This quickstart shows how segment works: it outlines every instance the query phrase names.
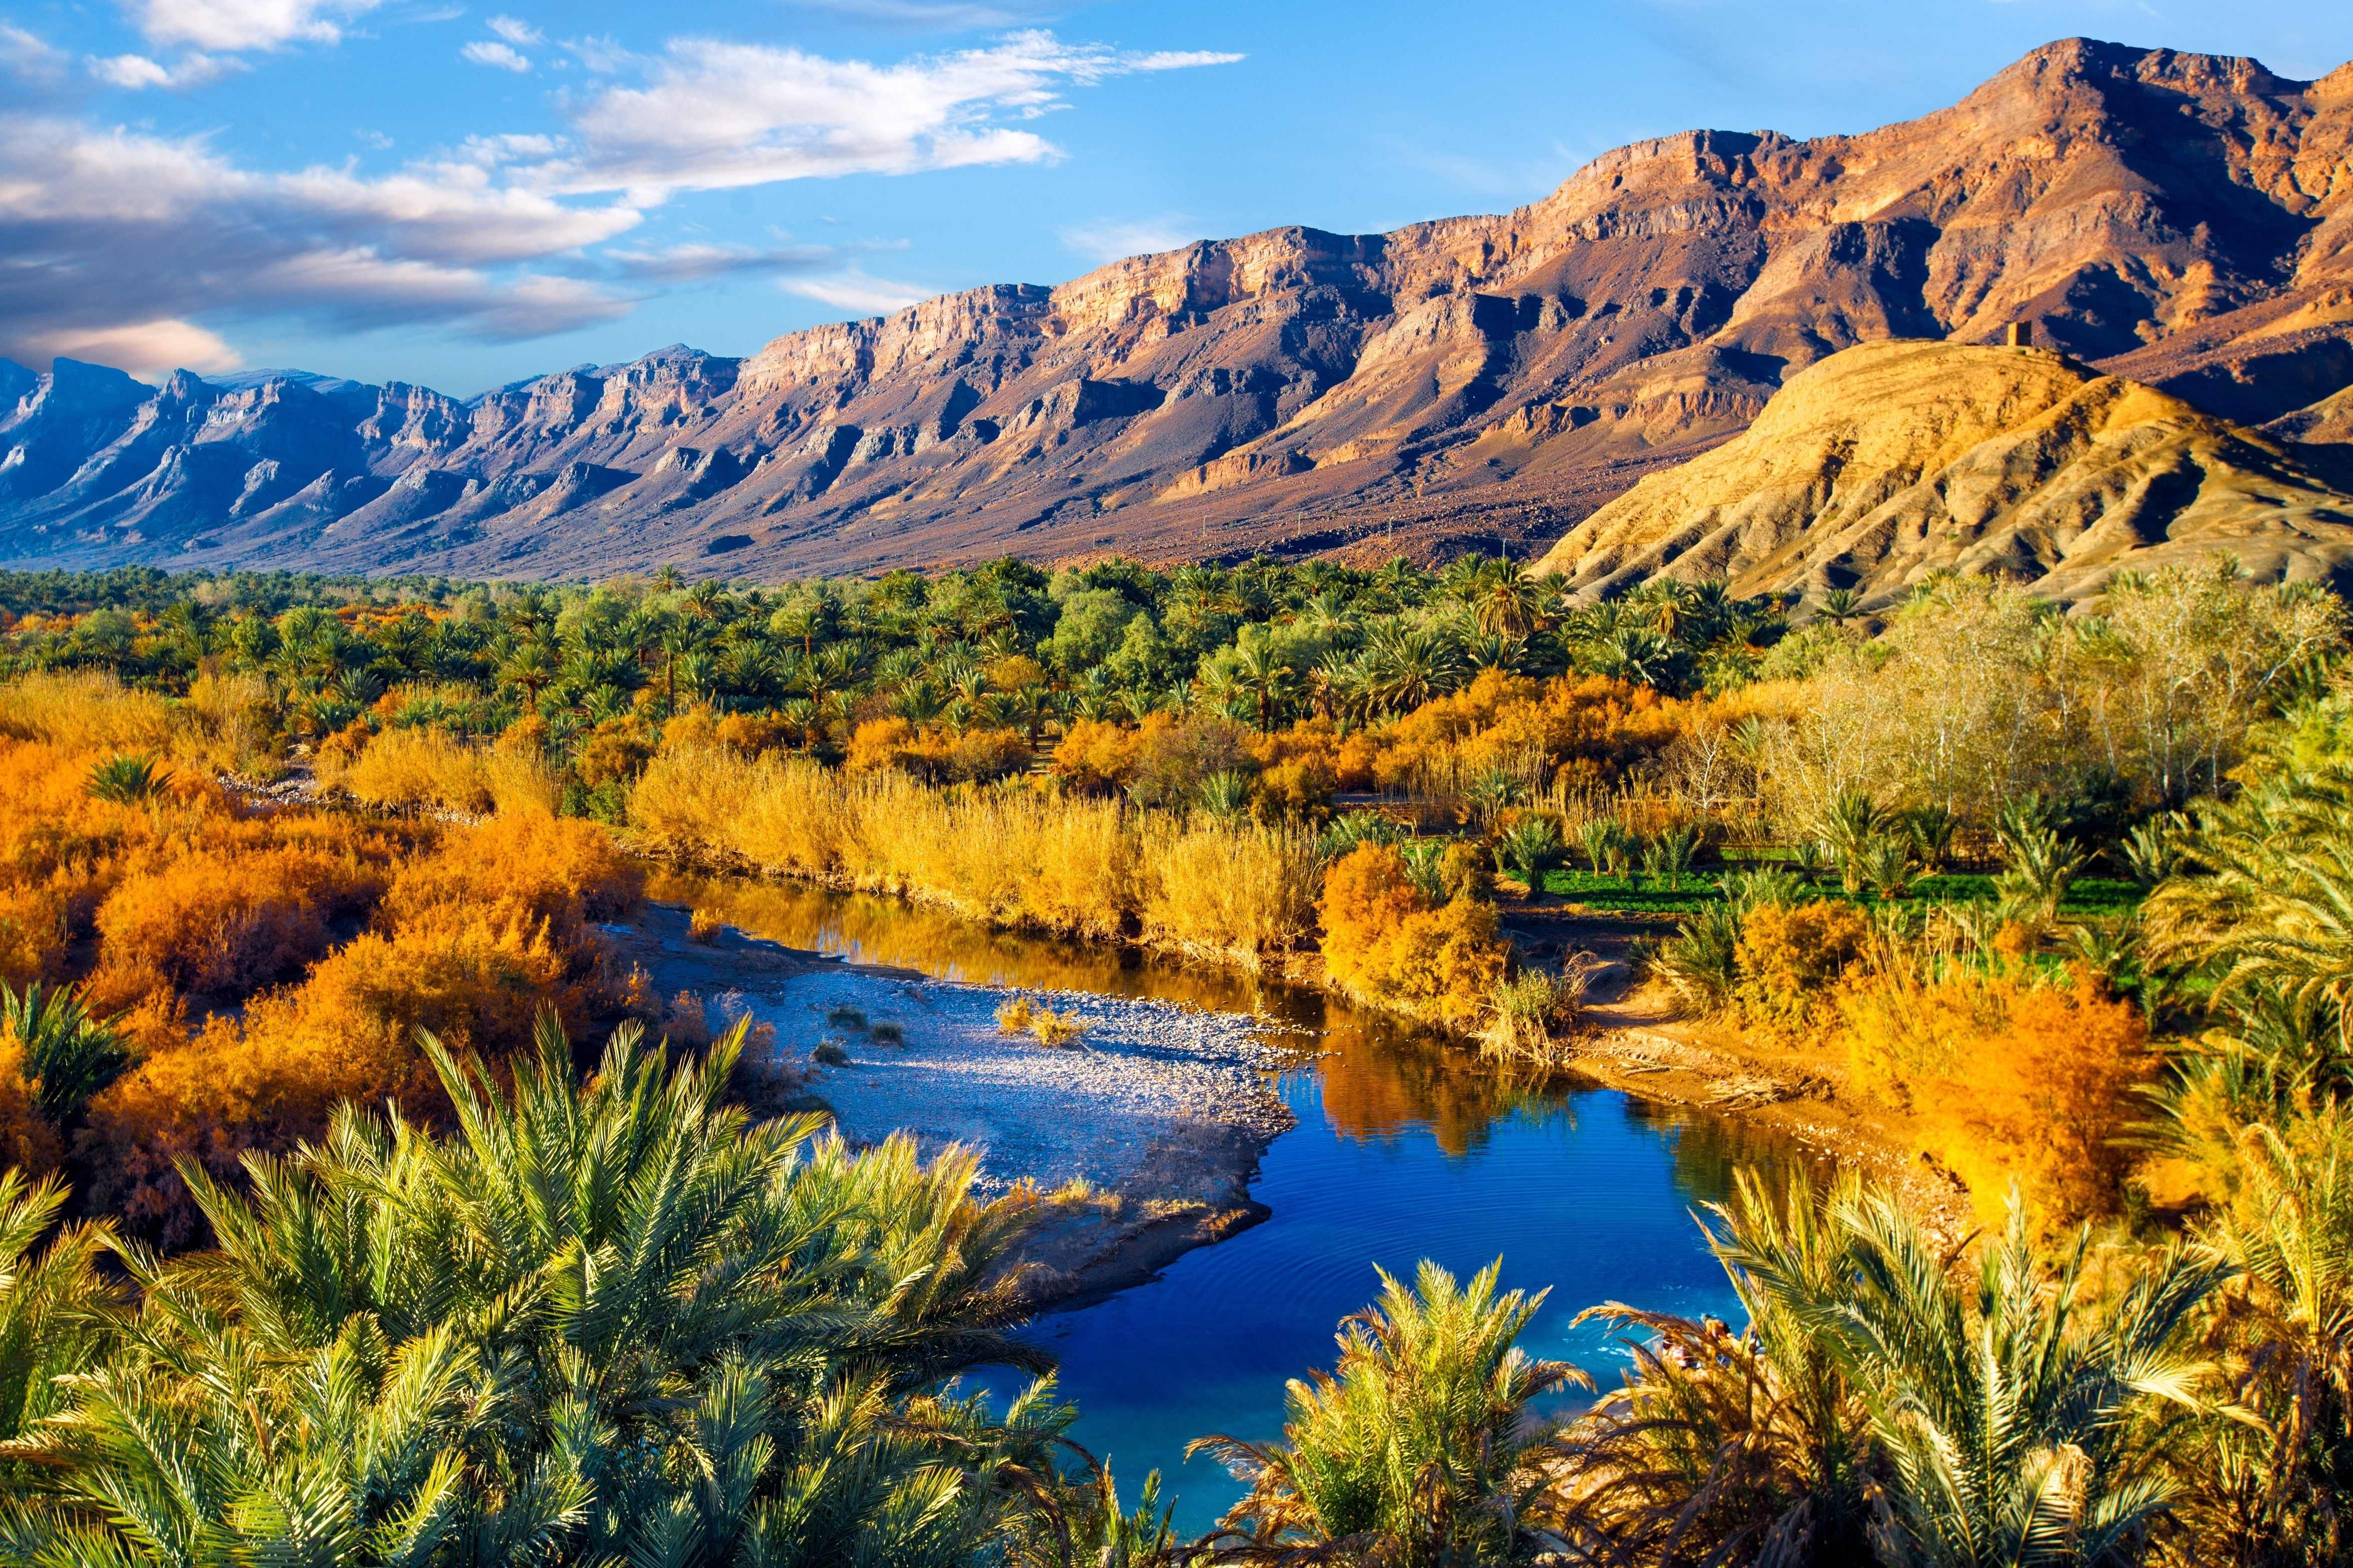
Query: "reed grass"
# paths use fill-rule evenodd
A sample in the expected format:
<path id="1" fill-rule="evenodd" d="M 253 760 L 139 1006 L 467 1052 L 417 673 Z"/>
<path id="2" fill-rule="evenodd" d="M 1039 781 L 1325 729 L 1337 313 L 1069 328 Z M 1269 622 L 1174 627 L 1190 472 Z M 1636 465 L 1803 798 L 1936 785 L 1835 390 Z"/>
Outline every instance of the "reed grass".
<path id="1" fill-rule="evenodd" d="M 1068 797 L 1016 784 L 938 789 L 892 773 L 849 775 L 776 753 L 753 758 L 716 743 L 666 745 L 638 782 L 631 803 L 635 828 L 655 847 L 747 863 L 763 871 L 930 902 L 977 921 L 1100 941 L 1124 940 L 1257 965 L 1304 943 L 1313 932 L 1318 871 L 1312 841 L 1297 829 L 1150 814 L 1113 802 Z"/>

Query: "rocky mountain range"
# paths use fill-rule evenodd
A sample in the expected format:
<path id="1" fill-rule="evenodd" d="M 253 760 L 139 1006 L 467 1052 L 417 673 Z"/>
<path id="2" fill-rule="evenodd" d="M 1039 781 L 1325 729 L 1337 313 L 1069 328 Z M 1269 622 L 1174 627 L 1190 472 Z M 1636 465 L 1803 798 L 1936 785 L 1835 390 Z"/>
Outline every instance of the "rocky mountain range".
<path id="1" fill-rule="evenodd" d="M 626 364 L 569 370 L 471 399 L 297 374 L 142 382 L 63 359 L 45 376 L 0 362 L 0 560 L 74 567 L 125 562 L 575 577 L 656 565 L 754 576 L 1122 552 L 1157 561 L 1274 553 L 1434 554 L 1471 545 L 1540 548 L 1648 474 L 1694 458 L 1747 428 L 1786 381 L 1840 350 L 1888 338 L 1991 343 L 2022 322 L 2056 355 L 2163 392 L 2202 414 L 2303 446 L 2353 438 L 2353 65 L 2307 84 L 2238 59 L 2070 40 L 2034 52 L 1946 110 L 1858 135 L 1798 140 L 1771 132 L 1683 132 L 1610 152 L 1529 207 L 1356 237 L 1292 227 L 1119 261 L 1057 288 L 1008 284 L 936 298 L 886 317 L 793 331 L 739 361 L 674 346 Z"/>

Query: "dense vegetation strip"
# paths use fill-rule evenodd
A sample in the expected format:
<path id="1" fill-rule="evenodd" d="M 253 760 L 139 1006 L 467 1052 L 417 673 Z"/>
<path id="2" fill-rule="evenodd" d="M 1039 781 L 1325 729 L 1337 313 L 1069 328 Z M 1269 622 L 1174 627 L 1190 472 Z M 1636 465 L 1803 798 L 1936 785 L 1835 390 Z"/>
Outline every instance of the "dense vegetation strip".
<path id="1" fill-rule="evenodd" d="M 765 590 L 657 580 L 568 590 L 252 577 L 8 578 L 0 742 L 0 1560 L 32 1562 L 1312 1562 L 2334 1563 L 2352 1464 L 2347 1086 L 2353 784 L 2340 602 L 2211 570 L 2121 579 L 2086 613 L 2063 616 L 2015 588 L 1946 578 L 1876 615 L 1835 594 L 1801 607 L 1666 583 L 1594 606 L 1492 561 L 1449 569 L 1026 567 Z M 1250 1485 L 1220 1535 L 1188 1544 L 1071 1449 L 1049 1386 L 998 1407 L 950 1381 L 978 1365 L 1043 1366 L 1017 1338 L 1003 1265 L 1042 1198 L 976 1199 L 969 1157 L 846 1152 L 771 1105 L 764 1052 L 615 968 L 596 928 L 641 896 L 626 843 L 916 897 L 991 921 L 1311 969 L 1362 996 L 1551 1060 L 1573 1030 L 1577 969 L 1516 951 L 1510 920 L 1548 887 L 1665 912 L 1648 966 L 1698 1028 L 1806 1061 L 1840 1097 L 1883 1107 L 1975 1197 L 1989 1228 L 1957 1254 L 1891 1195 L 1854 1182 L 1739 1190 L 1708 1231 L 1750 1321 L 1737 1328 L 1605 1303 L 1634 1358 L 1625 1384 L 1572 1419 L 1546 1414 L 1571 1376 L 1515 1349 L 1535 1300 L 1426 1268 L 1345 1328 L 1336 1367 L 1295 1388 L 1281 1440 L 1208 1439 Z"/>

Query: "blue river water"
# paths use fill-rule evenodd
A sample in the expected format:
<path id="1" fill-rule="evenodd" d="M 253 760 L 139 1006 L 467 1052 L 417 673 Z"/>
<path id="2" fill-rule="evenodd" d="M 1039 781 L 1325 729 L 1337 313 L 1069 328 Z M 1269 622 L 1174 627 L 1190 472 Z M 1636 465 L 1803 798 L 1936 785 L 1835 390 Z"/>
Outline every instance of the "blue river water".
<path id="1" fill-rule="evenodd" d="M 1060 1394 L 1079 1406 L 1074 1439 L 1111 1464 L 1131 1505 L 1145 1474 L 1157 1469 L 1181 1531 L 1208 1530 L 1241 1488 L 1210 1458 L 1185 1458 L 1188 1441 L 1216 1432 L 1258 1441 L 1281 1436 L 1286 1380 L 1334 1361 L 1338 1323 L 1378 1294 L 1377 1266 L 1405 1278 L 1426 1258 L 1464 1278 L 1500 1258 L 1504 1286 L 1550 1292 L 1522 1345 L 1533 1355 L 1576 1363 L 1607 1388 L 1625 1359 L 1603 1325 L 1570 1326 L 1580 1309 L 1612 1300 L 1652 1310 L 1740 1319 L 1724 1275 L 1705 1249 L 1694 1211 L 1723 1197 L 1738 1165 L 1781 1169 L 1811 1159 L 1795 1144 L 1736 1121 L 1656 1106 L 1612 1090 L 1518 1082 L 1465 1052 L 1312 992 L 1122 952 L 993 932 L 906 905 L 741 880 L 665 877 L 650 889 L 657 899 L 718 908 L 741 929 L 793 945 L 968 981 L 1140 994 L 1263 1014 L 1301 1030 L 1312 1050 L 1278 1084 L 1299 1125 L 1272 1142 L 1252 1191 L 1271 1217 L 1226 1240 L 1184 1255 L 1151 1282 L 1037 1321 L 1029 1332 L 1060 1359 Z"/>

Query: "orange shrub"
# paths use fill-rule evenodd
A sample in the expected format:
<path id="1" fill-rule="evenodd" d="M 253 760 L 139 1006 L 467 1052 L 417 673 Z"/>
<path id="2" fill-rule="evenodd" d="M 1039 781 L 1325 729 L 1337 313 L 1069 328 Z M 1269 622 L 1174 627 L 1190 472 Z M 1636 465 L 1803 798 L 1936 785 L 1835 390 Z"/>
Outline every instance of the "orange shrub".
<path id="1" fill-rule="evenodd" d="M 52 1131 L 36 1111 L 26 1076 L 22 1047 L 13 1030 L 0 1028 L 0 1167 L 14 1166 L 36 1175 L 54 1170 L 62 1152 Z"/>
<path id="2" fill-rule="evenodd" d="M 1412 885 L 1402 856 L 1390 846 L 1365 842 L 1327 871 L 1322 904 L 1324 961 L 1331 978 L 1353 995 L 1454 1028 L 1467 1028 L 1482 1018 L 1508 967 L 1509 945 L 1499 936 L 1493 906 L 1466 896 L 1433 908 Z"/>
<path id="3" fill-rule="evenodd" d="M 98 1177 L 94 1194 L 174 1246 L 193 1240 L 197 1218 L 173 1162 L 186 1157 L 227 1178 L 248 1150 L 280 1151 L 322 1132 L 335 1104 L 397 1096 L 429 1112 L 438 1102 L 414 1031 L 428 1027 L 454 1047 L 496 1054 L 524 1043 L 540 1007 L 554 1007 L 577 1034 L 602 1003 L 600 950 L 588 923 L 620 913 L 640 895 L 639 877 L 600 828 L 579 821 L 522 814 L 449 832 L 434 849 L 401 868 L 377 910 L 378 926 L 322 959 L 302 982 L 253 999 L 240 1018 L 216 1017 L 193 1040 L 169 1040 L 90 1107 L 90 1162 Z"/>
<path id="4" fill-rule="evenodd" d="M 634 719 L 617 718 L 601 721 L 576 749 L 573 767 L 583 783 L 592 787 L 613 781 L 632 779 L 641 773 L 657 748 L 650 729 Z"/>
<path id="5" fill-rule="evenodd" d="M 784 724 L 772 717 L 744 713 L 729 713 L 719 719 L 712 728 L 712 740 L 752 756 L 784 745 L 786 732 Z"/>
<path id="6" fill-rule="evenodd" d="M 1322 810 L 1340 790 L 1370 788 L 1376 751 L 1371 741 L 1360 732 L 1342 741 L 1326 720 L 1303 721 L 1290 729 L 1256 737 L 1250 743 L 1250 752 L 1260 772 L 1251 791 L 1263 808 L 1295 816 Z"/>
<path id="7" fill-rule="evenodd" d="M 1069 787 L 1090 795 L 1113 794 L 1134 779 L 1141 742 L 1138 731 L 1106 721 L 1081 720 L 1072 723 L 1051 754 L 1051 771 Z"/>
<path id="8" fill-rule="evenodd" d="M 2140 1091 L 2155 1073 L 2145 1016 L 2137 1006 L 2084 978 L 2069 987 L 2031 984 L 2016 975 L 1957 974 L 1929 984 L 1882 977 L 1850 986 L 1839 1003 L 1849 1056 L 1861 1084 L 1917 1111 L 1926 1149 L 1968 1184 L 1983 1213 L 1996 1215 L 2014 1178 L 2041 1212 L 2059 1219 L 2113 1212 L 2130 1158 L 2117 1143 L 2142 1109 Z"/>
<path id="9" fill-rule="evenodd" d="M 898 770 L 927 783 L 983 782 L 1009 774 L 1026 766 L 1031 755 L 1026 736 L 1017 729 L 965 728 L 944 730 L 916 726 L 894 717 L 866 721 L 854 732 L 845 763 L 852 773 Z"/>
<path id="10" fill-rule="evenodd" d="M 447 832 L 435 852 L 402 866 L 384 900 L 379 919 L 396 933 L 470 925 L 479 921 L 493 931 L 543 931 L 560 952 L 577 954 L 587 922 L 611 919 L 630 910 L 642 896 L 642 875 L 600 826 L 580 820 L 520 813 Z"/>
<path id="11" fill-rule="evenodd" d="M 326 918 L 367 900 L 382 883 L 354 874 L 353 866 L 313 847 L 269 848 L 248 853 L 199 852 L 129 877 L 109 897 L 95 917 L 101 945 L 101 990 L 111 1005 L 125 1005 L 150 990 L 167 989 L 230 998 L 286 979 L 323 952 L 327 942 Z"/>
<path id="12" fill-rule="evenodd" d="M 845 769 L 853 773 L 864 773 L 898 768 L 917 742 L 917 726 L 904 718 L 893 716 L 867 720 L 856 727 L 844 758 Z"/>
<path id="13" fill-rule="evenodd" d="M 1567 783 L 1590 783 L 1620 776 L 1632 763 L 1664 748 L 1680 730 L 1678 710 L 1650 689 L 1603 677 L 1563 677 L 1543 683 L 1489 668 L 1462 691 L 1428 702 L 1391 725 L 1374 773 L 1383 787 L 1406 784 L 1423 762 L 1451 754 L 1473 770 L 1535 763 L 1545 773 Z"/>
<path id="14" fill-rule="evenodd" d="M 58 978 L 71 938 L 70 919 L 79 879 L 60 869 L 39 880 L 11 880 L 0 885 L 0 981 L 17 987 L 35 980 Z"/>
<path id="15" fill-rule="evenodd" d="M 1851 906 L 1838 900 L 1820 900 L 1794 905 L 1761 904 L 1746 916 L 1736 954 L 1740 976 L 1736 994 L 1746 1009 L 1757 1017 L 1784 1024 L 1801 1024 L 1830 1010 L 1836 984 L 1849 965 L 1863 952 L 1871 931 L 1867 921 Z"/>

